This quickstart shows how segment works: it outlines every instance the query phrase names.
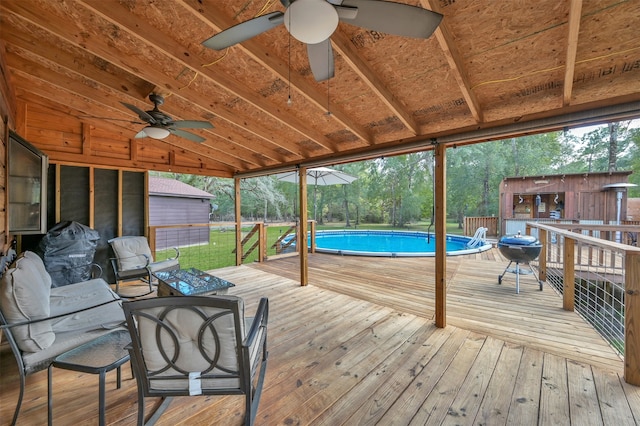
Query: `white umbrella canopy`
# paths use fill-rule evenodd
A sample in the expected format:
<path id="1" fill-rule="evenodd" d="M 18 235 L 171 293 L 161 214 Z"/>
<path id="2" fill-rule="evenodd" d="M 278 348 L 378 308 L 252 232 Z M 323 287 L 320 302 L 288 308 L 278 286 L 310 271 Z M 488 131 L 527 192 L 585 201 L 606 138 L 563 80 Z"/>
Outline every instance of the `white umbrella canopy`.
<path id="1" fill-rule="evenodd" d="M 315 168 L 311 168 L 307 169 L 307 184 L 319 185 L 321 186 L 343 184 L 349 184 L 356 180 L 357 178 L 335 169 L 324 167 L 319 167 Z M 276 179 L 286 182 L 297 183 L 299 182 L 299 174 L 296 170 L 291 172 L 280 173 L 275 175 Z"/>
<path id="2" fill-rule="evenodd" d="M 316 186 L 323 186 L 343 184 L 349 184 L 356 180 L 357 178 L 335 169 L 325 167 L 307 168 L 307 184 L 314 184 L 314 221 L 316 218 Z M 293 171 L 291 172 L 280 173 L 275 175 L 276 179 L 284 182 L 299 183 L 299 175 L 298 171 Z"/>

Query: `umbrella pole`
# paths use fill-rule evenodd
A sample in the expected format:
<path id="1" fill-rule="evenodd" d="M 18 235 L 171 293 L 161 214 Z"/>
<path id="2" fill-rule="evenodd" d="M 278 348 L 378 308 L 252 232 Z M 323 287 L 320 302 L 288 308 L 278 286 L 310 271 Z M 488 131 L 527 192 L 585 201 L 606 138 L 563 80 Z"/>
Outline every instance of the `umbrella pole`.
<path id="1" fill-rule="evenodd" d="M 314 221 L 318 222 L 317 221 L 317 216 L 316 212 L 317 202 L 317 193 L 316 195 L 317 187 L 317 178 L 316 181 L 314 185 Z"/>

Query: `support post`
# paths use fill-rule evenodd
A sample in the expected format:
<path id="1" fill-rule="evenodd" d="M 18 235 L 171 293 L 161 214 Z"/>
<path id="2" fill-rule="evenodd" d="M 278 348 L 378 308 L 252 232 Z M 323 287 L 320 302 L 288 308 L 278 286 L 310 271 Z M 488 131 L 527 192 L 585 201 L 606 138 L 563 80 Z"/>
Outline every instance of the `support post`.
<path id="1" fill-rule="evenodd" d="M 262 263 L 265 261 L 266 255 L 267 238 L 266 237 L 266 225 L 263 223 L 259 223 L 259 234 L 258 239 L 259 237 L 258 258 L 258 262 Z"/>
<path id="2" fill-rule="evenodd" d="M 299 247 L 300 263 L 300 280 L 301 286 L 306 286 L 308 283 L 308 270 L 307 227 L 308 208 L 307 201 L 307 167 L 299 167 L 300 197 L 300 210 L 298 239 L 297 243 Z"/>
<path id="3" fill-rule="evenodd" d="M 576 242 L 574 239 L 564 236 L 564 259 L 563 266 L 564 264 L 563 287 L 563 309 L 569 311 L 574 311 L 575 285 L 575 246 Z"/>
<path id="4" fill-rule="evenodd" d="M 242 243 L 242 235 L 241 212 L 241 193 L 240 188 L 241 180 L 235 177 L 234 182 L 235 220 L 236 224 L 236 266 L 242 265 L 243 250 Z"/>
<path id="5" fill-rule="evenodd" d="M 547 270 L 547 253 L 548 247 L 547 249 L 548 239 L 548 231 L 538 228 L 538 238 L 542 246 L 541 251 L 539 258 L 539 277 L 540 281 L 547 281 L 547 276 L 546 272 Z"/>
<path id="6" fill-rule="evenodd" d="M 625 341 L 624 368 L 624 378 L 627 383 L 640 387 L 640 333 L 636 328 L 640 323 L 640 253 L 634 252 L 627 252 L 625 256 Z"/>
<path id="7" fill-rule="evenodd" d="M 435 261 L 435 323 L 436 327 L 442 328 L 446 327 L 446 147 L 439 143 L 435 148 L 435 240 L 436 244 Z"/>

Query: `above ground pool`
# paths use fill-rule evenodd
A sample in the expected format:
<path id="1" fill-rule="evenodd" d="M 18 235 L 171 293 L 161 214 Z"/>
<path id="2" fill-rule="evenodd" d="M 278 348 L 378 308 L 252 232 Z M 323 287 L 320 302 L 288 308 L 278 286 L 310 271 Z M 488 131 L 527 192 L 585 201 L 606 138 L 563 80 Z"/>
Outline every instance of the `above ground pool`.
<path id="1" fill-rule="evenodd" d="M 435 256 L 435 238 L 432 233 L 422 232 L 398 231 L 340 230 L 342 231 L 317 231 L 316 236 L 316 252 L 346 255 L 401 257 L 402 256 L 428 257 Z M 448 255 L 461 255 L 475 253 L 488 250 L 492 247 L 491 243 L 475 240 L 469 237 L 454 235 L 447 235 L 446 250 Z"/>

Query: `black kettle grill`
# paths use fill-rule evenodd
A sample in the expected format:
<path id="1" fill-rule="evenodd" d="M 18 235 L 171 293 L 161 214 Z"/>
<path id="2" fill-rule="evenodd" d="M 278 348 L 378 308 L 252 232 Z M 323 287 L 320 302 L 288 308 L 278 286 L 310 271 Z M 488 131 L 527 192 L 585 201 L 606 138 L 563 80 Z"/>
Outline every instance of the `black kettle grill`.
<path id="1" fill-rule="evenodd" d="M 498 284 L 502 284 L 502 279 L 507 272 L 515 273 L 516 277 L 516 293 L 519 293 L 519 278 L 520 274 L 533 274 L 539 284 L 540 291 L 543 291 L 543 283 L 538 277 L 530 262 L 536 259 L 541 253 L 542 245 L 537 238 L 529 235 L 523 235 L 519 232 L 516 234 L 503 236 L 498 242 L 498 246 L 500 253 L 510 261 L 504 272 L 498 277 Z M 526 265 L 528 269 L 521 269 L 520 264 Z M 515 261 L 515 268 L 509 268 Z"/>

